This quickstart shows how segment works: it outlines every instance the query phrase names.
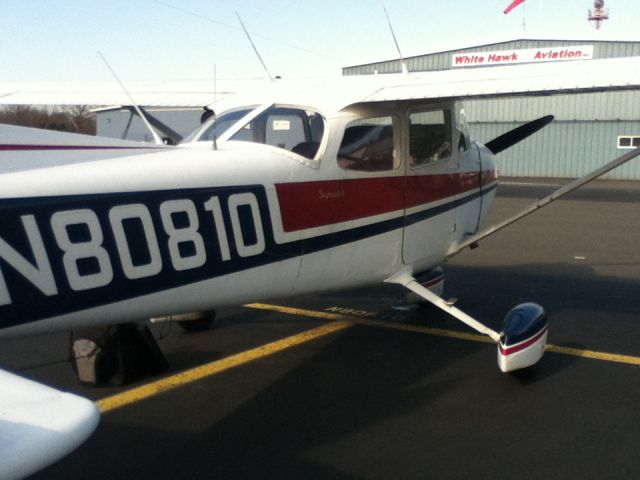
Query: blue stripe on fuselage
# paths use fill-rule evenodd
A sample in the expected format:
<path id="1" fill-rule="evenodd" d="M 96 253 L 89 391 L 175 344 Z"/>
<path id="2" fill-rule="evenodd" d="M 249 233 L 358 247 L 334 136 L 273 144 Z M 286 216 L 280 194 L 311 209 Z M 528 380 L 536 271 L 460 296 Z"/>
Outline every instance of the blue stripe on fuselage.
<path id="1" fill-rule="evenodd" d="M 0 329 L 138 297 L 150 294 L 344 245 L 398 229 L 404 225 L 426 220 L 478 198 L 479 193 L 402 218 L 397 218 L 302 240 L 278 244 L 275 240 L 264 185 L 171 190 L 13 199 L 0 201 L 0 238 L 28 263 L 35 265 L 35 258 L 21 217 L 33 215 L 43 241 L 57 293 L 47 296 L 7 261 L 7 249 L 0 248 L 0 270 L 7 287 L 4 304 L 0 306 Z M 110 215 L 115 207 L 147 212 L 151 221 L 153 232 L 145 232 L 144 222 L 135 216 L 121 221 L 133 269 L 143 276 L 132 279 L 123 266 L 123 253 L 118 250 Z M 52 218 L 61 214 L 71 216 L 87 210 L 94 213 L 98 223 L 102 238 L 99 243 L 92 238 L 91 227 L 81 222 L 68 224 L 63 233 L 55 233 Z M 69 280 L 69 269 L 76 269 L 80 279 L 102 272 L 108 282 L 100 286 L 83 289 Z M 163 220 L 161 213 L 164 207 L 183 204 L 193 205 L 197 214 L 197 229 L 192 228 L 188 212 L 174 212 Z M 188 260 L 197 255 L 199 237 L 203 240 L 205 261 L 201 265 L 180 270 L 174 264 L 175 258 Z M 153 236 L 156 237 L 159 256 L 157 272 L 151 267 Z M 216 215 L 220 216 L 228 246 L 228 253 L 225 258 L 224 239 L 216 229 Z M 101 249 L 105 250 L 112 271 L 110 280 L 104 269 L 106 260 L 98 261 Z M 253 198 L 256 202 L 260 219 L 255 218 L 249 203 L 244 200 Z M 260 234 L 264 236 L 264 249 L 256 249 Z M 213 198 L 218 198 L 220 210 L 211 208 Z M 240 200 L 240 206 L 230 207 L 230 199 Z M 60 245 L 60 236 L 67 238 L 69 245 Z M 173 232 L 167 232 L 167 220 Z"/>

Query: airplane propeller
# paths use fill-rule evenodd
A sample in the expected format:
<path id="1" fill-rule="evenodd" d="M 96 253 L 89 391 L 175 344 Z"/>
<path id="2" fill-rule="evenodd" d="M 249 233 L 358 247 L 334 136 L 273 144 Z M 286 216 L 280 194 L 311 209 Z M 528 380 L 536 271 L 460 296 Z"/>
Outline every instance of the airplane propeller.
<path id="1" fill-rule="evenodd" d="M 493 154 L 497 154 L 523 140 L 546 126 L 554 119 L 554 115 L 547 115 L 522 125 L 499 136 L 490 141 L 485 145 Z"/>

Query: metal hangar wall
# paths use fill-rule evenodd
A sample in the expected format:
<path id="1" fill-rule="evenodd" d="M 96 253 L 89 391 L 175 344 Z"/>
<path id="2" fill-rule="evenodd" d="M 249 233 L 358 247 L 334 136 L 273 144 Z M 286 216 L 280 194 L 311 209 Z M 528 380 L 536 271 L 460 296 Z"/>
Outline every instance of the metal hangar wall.
<path id="1" fill-rule="evenodd" d="M 556 115 L 555 121 L 541 131 L 498 156 L 501 175 L 517 177 L 575 177 L 583 175 L 632 148 L 640 145 L 640 92 L 607 92 L 603 93 L 529 98 L 498 99 L 466 102 L 465 108 L 473 137 L 483 143 L 523 123 L 548 114 Z M 640 56 L 640 42 L 522 39 L 406 58 L 409 71 L 427 71 L 460 68 L 488 68 L 496 64 L 570 60 L 577 58 L 589 59 Z M 398 73 L 402 70 L 399 59 L 343 68 L 343 75 Z M 635 160 L 609 173 L 605 179 L 640 180 L 640 160 Z"/>

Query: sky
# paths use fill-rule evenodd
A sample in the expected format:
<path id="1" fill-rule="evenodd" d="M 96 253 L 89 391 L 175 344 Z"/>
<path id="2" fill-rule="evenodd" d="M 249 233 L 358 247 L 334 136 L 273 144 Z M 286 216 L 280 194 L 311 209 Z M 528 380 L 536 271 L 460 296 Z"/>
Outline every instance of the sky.
<path id="1" fill-rule="evenodd" d="M 218 79 L 248 79 L 264 77 L 264 71 L 236 17 L 238 12 L 272 75 L 293 78 L 340 75 L 341 67 L 398 58 L 380 0 L 149 0 L 3 0 L 0 4 L 0 82 L 77 82 L 110 81 L 113 77 L 97 53 L 101 51 L 123 81 L 174 80 L 213 80 L 214 64 Z M 640 40 L 637 26 L 640 15 L 637 0 L 605 0 L 611 17 L 597 32 L 587 21 L 587 9 L 592 8 L 593 0 L 527 0 L 508 15 L 502 13 L 511 0 L 386 0 L 385 4 L 404 57 L 522 38 L 594 40 Z"/>

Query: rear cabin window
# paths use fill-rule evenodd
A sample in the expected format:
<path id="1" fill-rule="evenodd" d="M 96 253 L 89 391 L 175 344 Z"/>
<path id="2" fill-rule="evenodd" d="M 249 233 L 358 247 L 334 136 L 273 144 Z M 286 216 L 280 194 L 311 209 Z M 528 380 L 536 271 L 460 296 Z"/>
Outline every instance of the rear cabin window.
<path id="1" fill-rule="evenodd" d="M 409 160 L 411 166 L 419 166 L 435 162 L 450 157 L 452 150 L 451 127 L 451 113 L 447 110 L 435 110 L 437 111 L 419 112 L 411 113 L 409 117 L 410 121 L 410 137 Z"/>
<path id="2" fill-rule="evenodd" d="M 318 113 L 297 108 L 271 107 L 246 124 L 242 129 L 232 136 L 231 140 L 260 143 L 284 149 L 298 154 L 310 159 L 315 158 L 324 132 L 324 119 Z"/>
<path id="3" fill-rule="evenodd" d="M 338 154 L 338 162 L 340 167 L 346 169 L 371 172 L 391 170 L 397 167 L 400 162 L 396 160 L 393 121 L 393 117 L 386 116 L 354 121 L 347 125 Z"/>

